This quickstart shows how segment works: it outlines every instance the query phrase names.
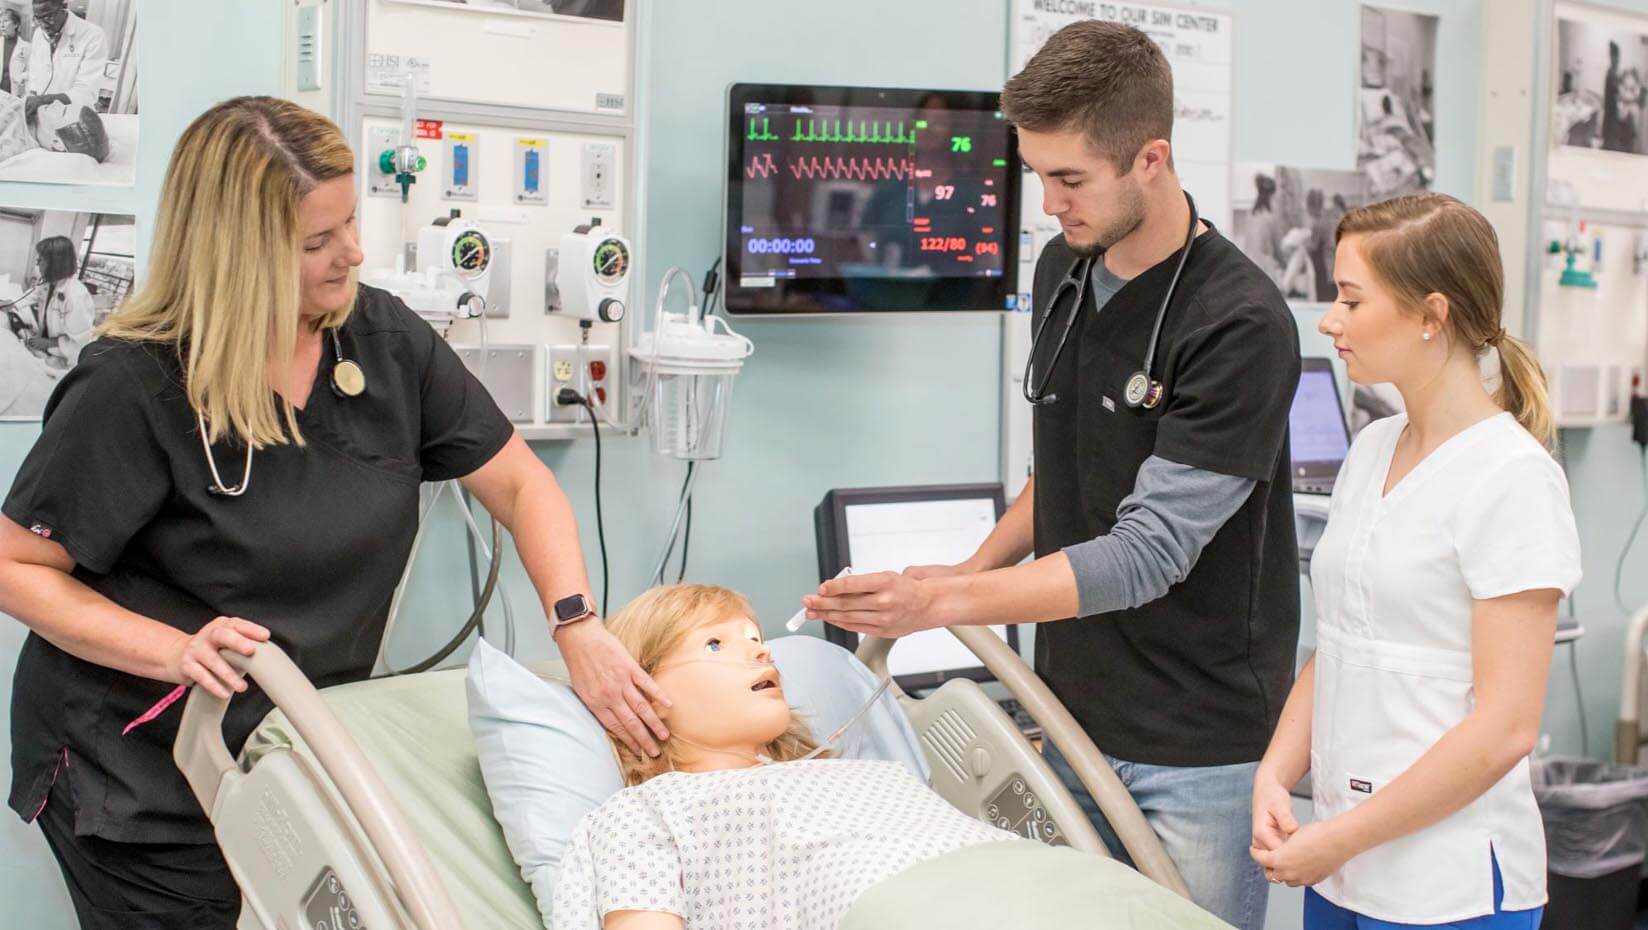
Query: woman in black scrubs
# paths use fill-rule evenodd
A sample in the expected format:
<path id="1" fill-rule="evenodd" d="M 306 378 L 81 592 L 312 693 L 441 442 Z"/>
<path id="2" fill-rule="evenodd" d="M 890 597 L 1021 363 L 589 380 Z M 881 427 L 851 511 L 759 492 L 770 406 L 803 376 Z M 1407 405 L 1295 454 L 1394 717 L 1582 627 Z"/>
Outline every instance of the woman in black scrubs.
<path id="1" fill-rule="evenodd" d="M 229 705 L 224 734 L 235 751 L 271 706 L 218 655 L 222 648 L 249 654 L 261 640 L 275 641 L 319 687 L 365 678 L 375 660 L 391 600 L 417 530 L 419 482 L 458 478 L 514 536 L 522 562 L 556 625 L 554 633 L 579 695 L 618 738 L 653 754 L 667 733 L 648 703 L 660 691 L 590 613 L 588 582 L 572 510 L 556 482 L 444 341 L 396 298 L 354 282 L 359 263 L 353 154 L 333 123 L 292 103 L 243 97 L 211 109 L 184 132 L 166 177 L 147 280 L 60 383 L 45 412 L 43 432 L 15 478 L 0 519 L 0 610 L 30 626 L 13 682 L 11 808 L 37 823 L 58 859 L 83 928 L 231 928 L 240 900 L 203 813 L 171 759 L 177 709 L 130 728 L 179 684 L 242 694 Z"/>

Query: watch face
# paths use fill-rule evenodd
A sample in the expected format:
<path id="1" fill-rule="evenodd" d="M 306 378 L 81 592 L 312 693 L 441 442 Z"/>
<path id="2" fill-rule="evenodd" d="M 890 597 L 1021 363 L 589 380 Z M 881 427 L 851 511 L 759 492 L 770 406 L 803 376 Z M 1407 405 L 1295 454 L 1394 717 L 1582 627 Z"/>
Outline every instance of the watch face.
<path id="1" fill-rule="evenodd" d="M 555 610 L 557 621 L 564 623 L 583 617 L 591 612 L 587 599 L 581 593 L 556 601 Z"/>

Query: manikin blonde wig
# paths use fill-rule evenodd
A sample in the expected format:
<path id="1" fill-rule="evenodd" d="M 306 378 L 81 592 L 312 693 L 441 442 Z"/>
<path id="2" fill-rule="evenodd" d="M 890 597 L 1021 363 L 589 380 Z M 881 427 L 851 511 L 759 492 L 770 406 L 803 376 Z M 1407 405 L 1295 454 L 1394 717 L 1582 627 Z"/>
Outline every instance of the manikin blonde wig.
<path id="1" fill-rule="evenodd" d="M 289 363 L 295 352 L 300 318 L 301 200 L 320 184 L 354 173 L 354 157 L 341 131 L 328 119 L 291 102 L 267 97 L 241 97 L 218 104 L 193 122 L 176 145 L 164 182 L 148 273 L 140 289 L 101 327 L 104 336 L 168 345 L 178 353 L 190 406 L 204 417 L 211 441 L 230 435 L 253 448 L 301 440 L 291 405 L 278 399 L 271 387 L 269 368 Z M 349 313 L 347 308 L 318 321 L 321 327 L 339 326 Z"/>
<path id="2" fill-rule="evenodd" d="M 654 675 L 661 664 L 693 630 L 740 616 L 755 620 L 754 609 L 743 595 L 721 587 L 693 584 L 680 584 L 654 588 L 638 596 L 607 622 L 607 627 L 648 675 Z M 680 760 L 680 749 L 675 740 L 665 740 L 659 758 L 647 758 L 614 741 L 626 785 L 635 785 L 675 768 Z M 774 762 L 793 761 L 809 754 L 817 745 L 808 726 L 799 715 L 793 715 L 788 729 L 766 747 L 766 755 Z"/>

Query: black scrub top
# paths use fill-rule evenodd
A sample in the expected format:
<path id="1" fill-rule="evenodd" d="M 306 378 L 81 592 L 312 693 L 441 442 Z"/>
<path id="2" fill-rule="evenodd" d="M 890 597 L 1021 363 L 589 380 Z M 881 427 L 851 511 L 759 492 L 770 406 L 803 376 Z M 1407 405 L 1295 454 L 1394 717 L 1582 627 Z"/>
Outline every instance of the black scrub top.
<path id="1" fill-rule="evenodd" d="M 1297 328 L 1283 296 L 1258 267 L 1212 227 L 1195 240 L 1162 331 L 1154 372 L 1166 392 L 1155 410 L 1128 408 L 1123 400 L 1126 381 L 1139 369 L 1178 253 L 1125 284 L 1098 312 L 1090 289 L 1048 390 L 1059 399 L 1034 410 L 1034 536 L 1038 558 L 1112 531 L 1120 504 L 1133 490 L 1140 466 L 1152 455 L 1202 470 L 1250 479 L 1257 483 L 1246 502 L 1208 542 L 1186 578 L 1156 601 L 1131 609 L 1041 625 L 1036 638 L 1036 669 L 1103 751 L 1126 761 L 1167 766 L 1214 766 L 1254 762 L 1262 757 L 1291 684 L 1299 621 L 1298 560 L 1287 437 L 1288 417 L 1300 372 Z M 1039 325 L 1055 288 L 1076 259 L 1061 235 L 1041 254 L 1034 282 L 1034 325 Z M 1047 358 L 1069 313 L 1067 295 L 1044 335 Z"/>
<path id="2" fill-rule="evenodd" d="M 46 406 L 42 434 L 25 460 L 2 507 L 6 517 L 64 546 L 75 560 L 74 577 L 122 607 L 190 633 L 222 614 L 261 623 L 318 688 L 368 677 L 417 527 L 419 483 L 469 475 L 500 452 L 514 427 L 432 327 L 384 291 L 364 286 L 340 334 L 343 352 L 363 368 L 368 386 L 360 397 L 340 398 L 329 386 L 335 358 L 328 338 L 310 397 L 296 419 L 307 445 L 284 444 L 256 451 L 249 489 L 238 499 L 209 494 L 210 476 L 175 352 L 166 346 L 101 339 L 87 346 Z M 77 834 L 127 842 L 211 843 L 211 827 L 171 757 L 181 705 L 122 736 L 122 729 L 175 687 L 79 660 L 31 632 L 22 649 L 13 684 L 11 808 L 28 821 L 40 812 L 55 778 L 71 779 Z M 234 753 L 273 705 L 253 686 L 229 704 L 223 732 Z M 227 439 L 213 448 L 225 484 L 240 482 L 246 449 Z"/>

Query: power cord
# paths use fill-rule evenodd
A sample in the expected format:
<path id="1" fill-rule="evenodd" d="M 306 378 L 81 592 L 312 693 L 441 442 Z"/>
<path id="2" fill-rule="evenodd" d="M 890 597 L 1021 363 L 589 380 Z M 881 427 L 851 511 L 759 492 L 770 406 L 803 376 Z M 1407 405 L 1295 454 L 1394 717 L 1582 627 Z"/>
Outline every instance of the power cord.
<path id="1" fill-rule="evenodd" d="M 1616 566 L 1614 589 L 1615 604 L 1622 613 L 1629 614 L 1633 611 L 1625 602 L 1623 590 L 1624 575 L 1623 570 L 1628 557 L 1639 537 L 1643 527 L 1648 518 L 1648 444 L 1638 444 L 1642 462 L 1644 502 L 1621 551 Z"/>
<path id="2" fill-rule="evenodd" d="M 597 529 L 602 568 L 601 616 L 608 616 L 610 585 L 610 568 L 605 537 L 601 487 L 602 481 L 602 446 L 599 422 L 600 414 L 588 398 L 569 387 L 563 387 L 557 392 L 555 400 L 558 405 L 565 406 L 578 405 L 584 407 L 589 414 L 595 442 L 595 467 L 594 488 Z"/>
<path id="3" fill-rule="evenodd" d="M 719 293 L 720 278 L 718 274 L 722 259 L 717 257 L 704 278 L 702 288 L 704 299 L 702 305 L 702 315 L 706 318 L 713 314 Z"/>

